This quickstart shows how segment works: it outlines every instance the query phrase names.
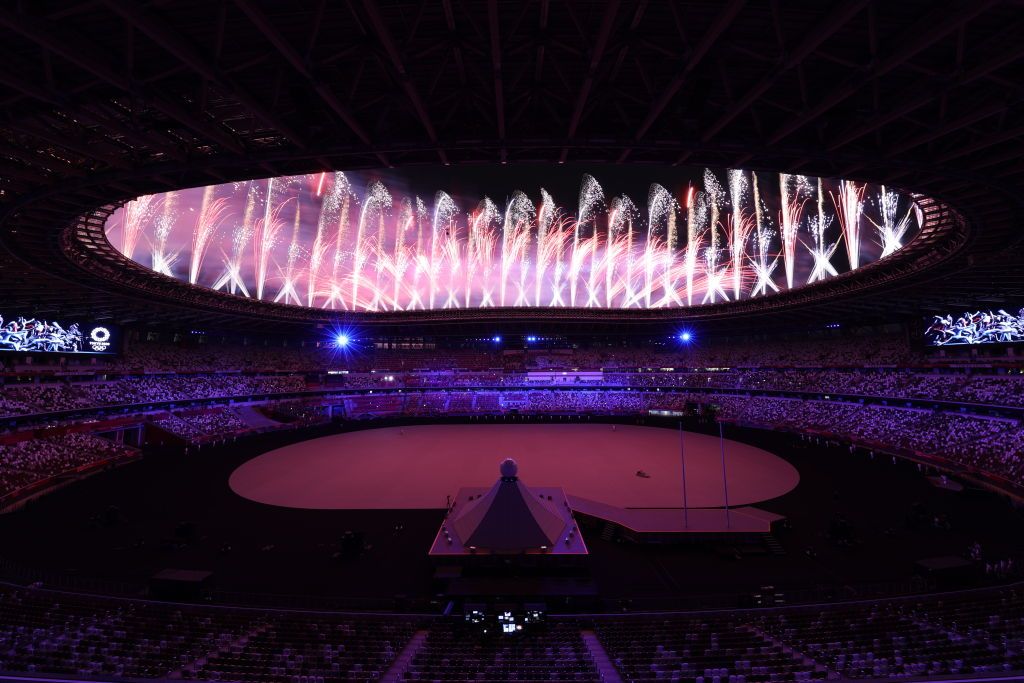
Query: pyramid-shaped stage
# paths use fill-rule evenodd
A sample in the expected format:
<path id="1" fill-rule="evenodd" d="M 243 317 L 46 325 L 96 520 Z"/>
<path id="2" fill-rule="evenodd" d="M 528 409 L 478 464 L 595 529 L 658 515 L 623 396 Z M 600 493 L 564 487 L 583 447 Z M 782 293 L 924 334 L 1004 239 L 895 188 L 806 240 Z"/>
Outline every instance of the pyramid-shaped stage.
<path id="1" fill-rule="evenodd" d="M 460 488 L 429 553 L 433 556 L 448 556 L 538 553 L 564 555 L 587 554 L 586 547 L 575 523 L 564 492 L 561 488 L 530 488 L 518 479 L 516 462 L 509 459 L 500 464 L 501 477 L 490 489 L 476 488 Z"/>

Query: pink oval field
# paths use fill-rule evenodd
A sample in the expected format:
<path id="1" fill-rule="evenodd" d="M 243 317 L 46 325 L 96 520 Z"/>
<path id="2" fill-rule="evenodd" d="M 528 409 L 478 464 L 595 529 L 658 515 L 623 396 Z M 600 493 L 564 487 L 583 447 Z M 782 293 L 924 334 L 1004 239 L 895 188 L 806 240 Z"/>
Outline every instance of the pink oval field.
<path id="1" fill-rule="evenodd" d="M 625 508 L 682 508 L 682 475 L 679 433 L 669 429 L 601 424 L 468 424 L 464 425 L 426 425 L 363 430 L 301 442 L 265 453 L 239 466 L 228 481 L 234 493 L 256 502 L 285 507 L 312 509 L 424 509 L 445 507 L 446 495 L 453 495 L 463 486 L 490 486 L 497 479 L 499 461 L 511 456 L 519 463 L 519 477 L 529 486 L 561 486 L 567 494 Z M 751 504 L 781 496 L 797 486 L 800 475 L 790 463 L 764 450 L 726 439 L 725 452 L 730 506 Z M 686 432 L 684 439 L 688 505 L 692 507 L 722 507 L 724 499 L 720 445 L 716 437 Z M 636 477 L 637 470 L 645 471 L 650 478 Z"/>

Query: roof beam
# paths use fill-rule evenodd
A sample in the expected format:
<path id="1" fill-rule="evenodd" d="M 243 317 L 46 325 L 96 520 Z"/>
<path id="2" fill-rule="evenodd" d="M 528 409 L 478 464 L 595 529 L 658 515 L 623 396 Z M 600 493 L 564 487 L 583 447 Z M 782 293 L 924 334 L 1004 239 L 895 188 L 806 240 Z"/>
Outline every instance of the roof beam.
<path id="1" fill-rule="evenodd" d="M 364 0 L 363 5 L 375 33 L 385 49 L 394 69 L 397 73 L 399 81 L 430 140 L 434 145 L 441 162 L 447 165 L 449 161 L 444 149 L 438 144 L 438 137 L 430 117 L 416 87 L 412 81 L 390 31 L 381 16 L 376 0 Z"/>
<path id="2" fill-rule="evenodd" d="M 851 96 L 867 83 L 888 73 L 996 4 L 999 0 L 978 0 L 961 7 L 959 11 L 943 11 L 927 16 L 902 35 L 900 40 L 895 41 L 899 48 L 878 60 L 860 73 L 844 80 L 842 84 L 821 98 L 816 105 L 803 114 L 792 119 L 768 137 L 767 144 L 774 145 L 809 123 L 815 120 Z"/>
<path id="3" fill-rule="evenodd" d="M 239 154 L 244 153 L 244 148 L 238 141 L 214 124 L 191 113 L 181 104 L 152 92 L 138 84 L 133 84 L 130 78 L 113 68 L 106 60 L 62 33 L 51 23 L 42 18 L 12 12 L 0 6 L 0 24 L 19 33 L 51 52 L 58 55 L 97 78 L 116 88 L 134 95 L 144 95 L 146 100 L 155 108 L 176 121 L 229 150 Z"/>
<path id="4" fill-rule="evenodd" d="M 1024 57 L 1024 42 L 1015 42 L 1010 50 L 1003 52 L 980 64 L 959 74 L 953 74 L 942 80 L 938 88 L 933 84 L 926 84 L 915 92 L 905 95 L 901 104 L 888 112 L 873 115 L 858 125 L 846 131 L 826 146 L 827 151 L 833 151 L 867 134 L 872 132 L 905 115 L 950 93 L 956 88 L 973 82 L 1008 64 L 1013 63 Z"/>
<path id="5" fill-rule="evenodd" d="M 946 162 L 1008 141 L 1018 137 L 1024 136 L 1024 126 L 1017 126 L 985 136 L 966 146 L 938 155 L 934 160 L 939 163 Z"/>
<path id="6" fill-rule="evenodd" d="M 593 43 L 586 75 L 582 81 L 567 131 L 567 139 L 573 139 L 576 134 L 584 109 L 595 79 L 599 65 L 603 57 L 614 22 L 619 8 L 619 0 L 612 0 L 607 3 L 602 21 L 596 38 Z M 563 146 L 559 159 L 559 163 L 564 163 L 568 155 L 568 148 Z"/>
<path id="7" fill-rule="evenodd" d="M 1011 105 L 1007 102 L 997 100 L 970 110 L 965 114 L 956 119 L 947 122 L 933 129 L 915 136 L 911 137 L 889 147 L 886 154 L 887 157 L 895 155 L 932 141 L 945 135 L 962 129 L 984 119 L 1006 110 Z"/>
<path id="8" fill-rule="evenodd" d="M 209 81 L 214 83 L 229 93 L 250 111 L 254 117 L 261 120 L 264 125 L 274 129 L 298 147 L 305 149 L 306 143 L 301 135 L 247 91 L 233 81 L 220 69 L 208 61 L 186 38 L 176 31 L 165 20 L 159 20 L 151 14 L 144 11 L 141 5 L 130 0 L 102 0 L 108 7 L 131 25 L 145 34 L 158 45 Z"/>
<path id="9" fill-rule="evenodd" d="M 870 0 L 856 0 L 840 4 L 825 18 L 805 33 L 804 39 L 789 53 L 782 59 L 780 64 L 776 64 L 725 113 L 701 134 L 700 139 L 702 143 L 706 143 L 755 102 L 786 72 L 801 63 L 822 44 L 843 27 L 867 5 Z"/>
<path id="10" fill-rule="evenodd" d="M 301 56 L 296 48 L 284 37 L 273 23 L 261 9 L 248 0 L 234 0 L 236 4 L 290 65 L 311 84 L 319 97 L 342 121 L 364 145 L 372 146 L 371 138 L 352 112 L 337 96 L 329 86 L 314 75 L 305 58 Z M 378 154 L 378 158 L 386 167 L 391 165 L 384 155 Z"/>
<path id="11" fill-rule="evenodd" d="M 138 144 L 144 145 L 180 161 L 185 160 L 185 154 L 175 146 L 151 139 L 147 136 L 125 127 L 106 117 L 99 115 L 85 107 L 72 108 L 65 95 L 14 73 L 0 71 L 0 82 L 31 97 L 53 106 L 88 124 L 108 129 L 117 134 L 133 140 Z M 0 61 L 14 63 L 6 52 L 0 51 Z"/>
<path id="12" fill-rule="evenodd" d="M 495 102 L 495 106 L 498 134 L 500 142 L 500 161 L 504 164 L 507 160 L 507 150 L 505 146 L 506 133 L 505 122 L 505 109 L 502 70 L 502 55 L 500 35 L 500 24 L 498 11 L 497 0 L 488 0 L 488 19 Z"/>
<path id="13" fill-rule="evenodd" d="M 738 14 L 746 0 L 728 0 L 712 24 L 703 35 L 701 40 L 691 52 L 684 66 L 663 90 L 658 98 L 654 103 L 633 138 L 638 141 L 645 135 L 661 115 L 680 89 L 690 72 L 699 64 L 719 38 L 727 29 Z M 628 147 L 621 154 L 617 162 L 622 163 L 627 159 L 632 150 Z"/>

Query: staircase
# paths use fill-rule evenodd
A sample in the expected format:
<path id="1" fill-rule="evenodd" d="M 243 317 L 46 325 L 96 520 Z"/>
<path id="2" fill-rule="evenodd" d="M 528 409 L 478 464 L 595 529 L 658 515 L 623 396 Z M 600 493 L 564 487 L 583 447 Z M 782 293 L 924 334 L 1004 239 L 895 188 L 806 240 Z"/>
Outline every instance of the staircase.
<path id="1" fill-rule="evenodd" d="M 772 534 L 762 534 L 762 539 L 769 552 L 774 555 L 787 555 L 786 550 Z"/>
<path id="2" fill-rule="evenodd" d="M 592 630 L 582 630 L 581 636 L 589 651 L 593 661 L 604 683 L 623 683 L 621 676 L 615 668 L 602 645 L 596 635 Z"/>
<path id="3" fill-rule="evenodd" d="M 427 639 L 428 630 L 420 630 L 415 633 L 407 644 L 403 649 L 395 658 L 388 669 L 383 675 L 380 680 L 384 683 L 398 683 L 402 678 L 412 661 Z"/>
<path id="4" fill-rule="evenodd" d="M 617 534 L 617 525 L 611 522 L 607 522 L 603 528 L 600 538 L 604 541 L 609 542 L 613 541 Z"/>

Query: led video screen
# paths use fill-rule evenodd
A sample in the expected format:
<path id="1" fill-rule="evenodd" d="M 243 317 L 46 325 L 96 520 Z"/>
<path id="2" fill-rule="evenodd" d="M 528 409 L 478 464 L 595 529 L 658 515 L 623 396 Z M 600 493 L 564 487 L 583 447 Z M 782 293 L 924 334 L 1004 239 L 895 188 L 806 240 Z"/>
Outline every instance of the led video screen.
<path id="1" fill-rule="evenodd" d="M 120 349 L 120 335 L 117 327 L 106 323 L 100 324 L 90 321 L 46 320 L 34 317 L 17 316 L 8 318 L 0 313 L 0 352 L 74 354 L 117 354 Z"/>
<path id="2" fill-rule="evenodd" d="M 1016 314 L 1001 309 L 996 311 L 985 311 L 965 312 L 955 317 L 951 313 L 943 316 L 936 315 L 928 322 L 924 337 L 927 344 L 933 346 L 947 346 L 1016 343 L 1024 342 L 1024 309 L 1020 309 Z"/>

